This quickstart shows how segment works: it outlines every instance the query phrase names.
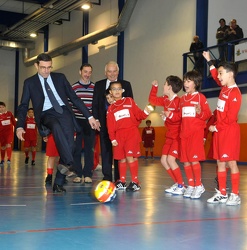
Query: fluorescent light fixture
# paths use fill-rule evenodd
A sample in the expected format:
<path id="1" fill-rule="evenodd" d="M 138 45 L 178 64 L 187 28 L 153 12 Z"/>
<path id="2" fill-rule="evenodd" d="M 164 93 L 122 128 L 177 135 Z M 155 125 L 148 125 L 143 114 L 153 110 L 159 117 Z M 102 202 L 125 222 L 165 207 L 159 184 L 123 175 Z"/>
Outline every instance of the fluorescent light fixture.
<path id="1" fill-rule="evenodd" d="M 30 37 L 34 38 L 37 37 L 37 33 L 36 32 L 32 32 L 31 34 L 30 32 Z"/>
<path id="2" fill-rule="evenodd" d="M 89 2 L 85 3 L 80 7 L 84 10 L 88 10 L 92 8 L 92 4 Z"/>

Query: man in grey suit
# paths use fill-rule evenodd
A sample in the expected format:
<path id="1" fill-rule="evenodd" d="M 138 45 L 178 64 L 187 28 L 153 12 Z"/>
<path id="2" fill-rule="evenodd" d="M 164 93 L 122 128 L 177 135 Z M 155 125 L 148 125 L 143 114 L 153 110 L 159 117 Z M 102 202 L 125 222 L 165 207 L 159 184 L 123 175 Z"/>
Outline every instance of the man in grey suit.
<path id="1" fill-rule="evenodd" d="M 118 64 L 114 61 L 109 61 L 105 66 L 105 74 L 107 78 L 99 81 L 95 83 L 93 99 L 93 106 L 92 110 L 94 118 L 99 122 L 100 130 L 100 141 L 102 164 L 102 172 L 104 176 L 102 179 L 111 181 L 113 180 L 112 175 L 112 160 L 113 156 L 112 149 L 112 145 L 108 133 L 106 123 L 106 113 L 108 105 L 105 94 L 106 94 L 106 90 L 109 86 L 111 81 L 120 81 L 124 90 L 123 97 L 129 97 L 133 98 L 133 94 L 132 89 L 130 82 L 123 80 L 118 80 L 119 69 Z M 116 182 L 119 178 L 118 165 L 118 161 L 114 159 L 114 178 Z"/>
<path id="2" fill-rule="evenodd" d="M 38 56 L 35 65 L 38 73 L 25 80 L 23 90 L 21 101 L 17 111 L 17 119 L 16 132 L 17 136 L 20 140 L 24 140 L 23 136 L 26 116 L 30 100 L 31 100 L 35 115 L 35 120 L 41 136 L 46 136 L 50 133 L 52 133 L 60 156 L 60 162 L 53 187 L 53 192 L 64 192 L 66 191 L 63 186 L 65 176 L 73 166 L 73 158 L 74 136 L 75 131 L 80 129 L 75 120 L 74 114 L 68 101 L 68 97 L 73 103 L 85 116 L 93 129 L 99 129 L 98 125 L 93 117 L 90 113 L 81 99 L 77 97 L 71 86 L 63 73 L 51 73 L 52 65 L 52 58 L 47 54 L 43 53 Z M 52 99 L 48 92 L 52 92 L 53 97 Z M 58 106 L 59 110 L 55 107 Z"/>

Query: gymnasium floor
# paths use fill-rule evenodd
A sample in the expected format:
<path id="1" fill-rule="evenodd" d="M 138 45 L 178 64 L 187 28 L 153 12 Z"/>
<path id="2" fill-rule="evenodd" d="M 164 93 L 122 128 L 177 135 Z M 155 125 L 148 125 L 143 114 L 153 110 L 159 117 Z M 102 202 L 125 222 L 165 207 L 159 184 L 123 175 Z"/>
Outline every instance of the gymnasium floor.
<path id="1" fill-rule="evenodd" d="M 37 153 L 36 166 L 24 165 L 24 154 L 20 152 L 13 152 L 11 166 L 4 165 L 0 170 L 0 250 L 10 249 L 27 250 L 39 249 L 51 250 L 97 249 L 118 250 L 127 249 L 131 250 L 162 249 L 170 250 L 177 249 L 202 250 L 227 249 L 232 250 L 247 249 L 247 165 L 240 165 L 241 177 L 241 184 L 240 188 L 242 201 L 242 205 L 230 207 L 223 204 L 218 205 L 212 204 L 207 204 L 206 200 L 212 196 L 216 186 L 214 182 L 215 172 L 215 163 L 202 163 L 203 169 L 202 178 L 206 191 L 199 200 L 186 199 L 180 196 L 173 196 L 165 193 L 164 189 L 173 183 L 159 163 L 159 159 L 149 160 L 139 159 L 140 166 L 139 175 L 143 188 L 138 192 L 133 193 L 118 191 L 116 199 L 112 203 L 102 204 L 96 201 L 91 195 L 92 184 L 74 184 L 71 177 L 66 187 L 67 194 L 53 194 L 51 186 L 45 186 L 44 182 L 46 175 L 46 158 L 44 153 Z M 101 171 L 94 171 L 93 181 L 102 179 Z"/>

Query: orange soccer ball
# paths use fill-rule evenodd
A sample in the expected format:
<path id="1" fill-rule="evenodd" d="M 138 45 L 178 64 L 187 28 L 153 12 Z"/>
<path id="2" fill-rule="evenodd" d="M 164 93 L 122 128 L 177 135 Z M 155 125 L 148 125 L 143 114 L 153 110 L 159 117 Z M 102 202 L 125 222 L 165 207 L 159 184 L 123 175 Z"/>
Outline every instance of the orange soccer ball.
<path id="1" fill-rule="evenodd" d="M 116 195 L 116 186 L 111 182 L 106 180 L 102 180 L 104 181 L 99 182 L 96 186 L 94 190 L 94 195 L 96 199 L 100 202 L 104 203 L 113 201 L 115 199 Z"/>

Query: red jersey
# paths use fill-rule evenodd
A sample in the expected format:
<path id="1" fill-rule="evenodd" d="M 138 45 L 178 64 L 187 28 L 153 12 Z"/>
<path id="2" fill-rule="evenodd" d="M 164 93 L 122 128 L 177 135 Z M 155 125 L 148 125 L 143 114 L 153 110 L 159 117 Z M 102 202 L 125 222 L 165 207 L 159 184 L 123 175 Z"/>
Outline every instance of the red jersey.
<path id="1" fill-rule="evenodd" d="M 206 126 L 206 120 L 208 120 L 212 114 L 206 98 L 203 94 L 198 92 L 195 92 L 191 94 L 187 94 L 187 93 L 180 98 L 180 112 L 178 113 L 172 112 L 169 117 L 172 121 L 176 121 L 182 119 L 181 125 L 180 138 L 186 138 L 197 132 L 199 130 L 203 130 Z M 201 109 L 201 110 L 200 114 L 197 114 L 196 111 L 195 105 L 200 105 Z"/>
<path id="2" fill-rule="evenodd" d="M 215 124 L 217 131 L 219 132 L 229 126 L 237 123 L 238 119 L 238 113 L 240 109 L 242 100 L 242 96 L 237 84 L 235 84 L 229 87 L 225 86 L 222 86 L 221 85 L 219 79 L 217 78 L 218 72 L 216 68 L 211 68 L 210 71 L 213 78 L 216 82 L 221 88 L 221 89 L 217 103 L 217 120 Z"/>
<path id="3" fill-rule="evenodd" d="M 152 86 L 149 97 L 149 102 L 153 105 L 158 106 L 162 106 L 164 109 L 164 111 L 170 111 L 175 113 L 179 113 L 180 98 L 175 94 L 171 100 L 169 100 L 168 96 L 157 97 L 158 87 L 156 86 Z M 173 121 L 169 119 L 165 119 L 164 123 L 167 129 L 166 136 L 168 138 L 175 139 L 179 137 L 180 128 L 181 124 L 181 119 L 179 119 L 175 121 Z"/>
<path id="4" fill-rule="evenodd" d="M 8 136 L 8 135 L 13 133 L 15 125 L 16 125 L 16 121 L 14 116 L 11 111 L 7 111 L 4 113 L 0 113 L 0 137 L 3 137 Z"/>
<path id="5" fill-rule="evenodd" d="M 125 129 L 137 128 L 139 126 L 140 120 L 143 120 L 147 118 L 148 114 L 145 113 L 145 111 L 141 110 L 137 105 L 132 98 L 128 97 L 125 97 L 120 100 L 119 100 L 112 104 L 108 107 L 107 116 L 107 124 L 109 136 L 111 141 L 116 140 L 116 132 Z"/>
<path id="6" fill-rule="evenodd" d="M 26 133 L 24 135 L 25 141 L 33 141 L 37 140 L 37 128 L 36 124 L 35 119 L 27 116 L 26 118 L 25 131 Z"/>

